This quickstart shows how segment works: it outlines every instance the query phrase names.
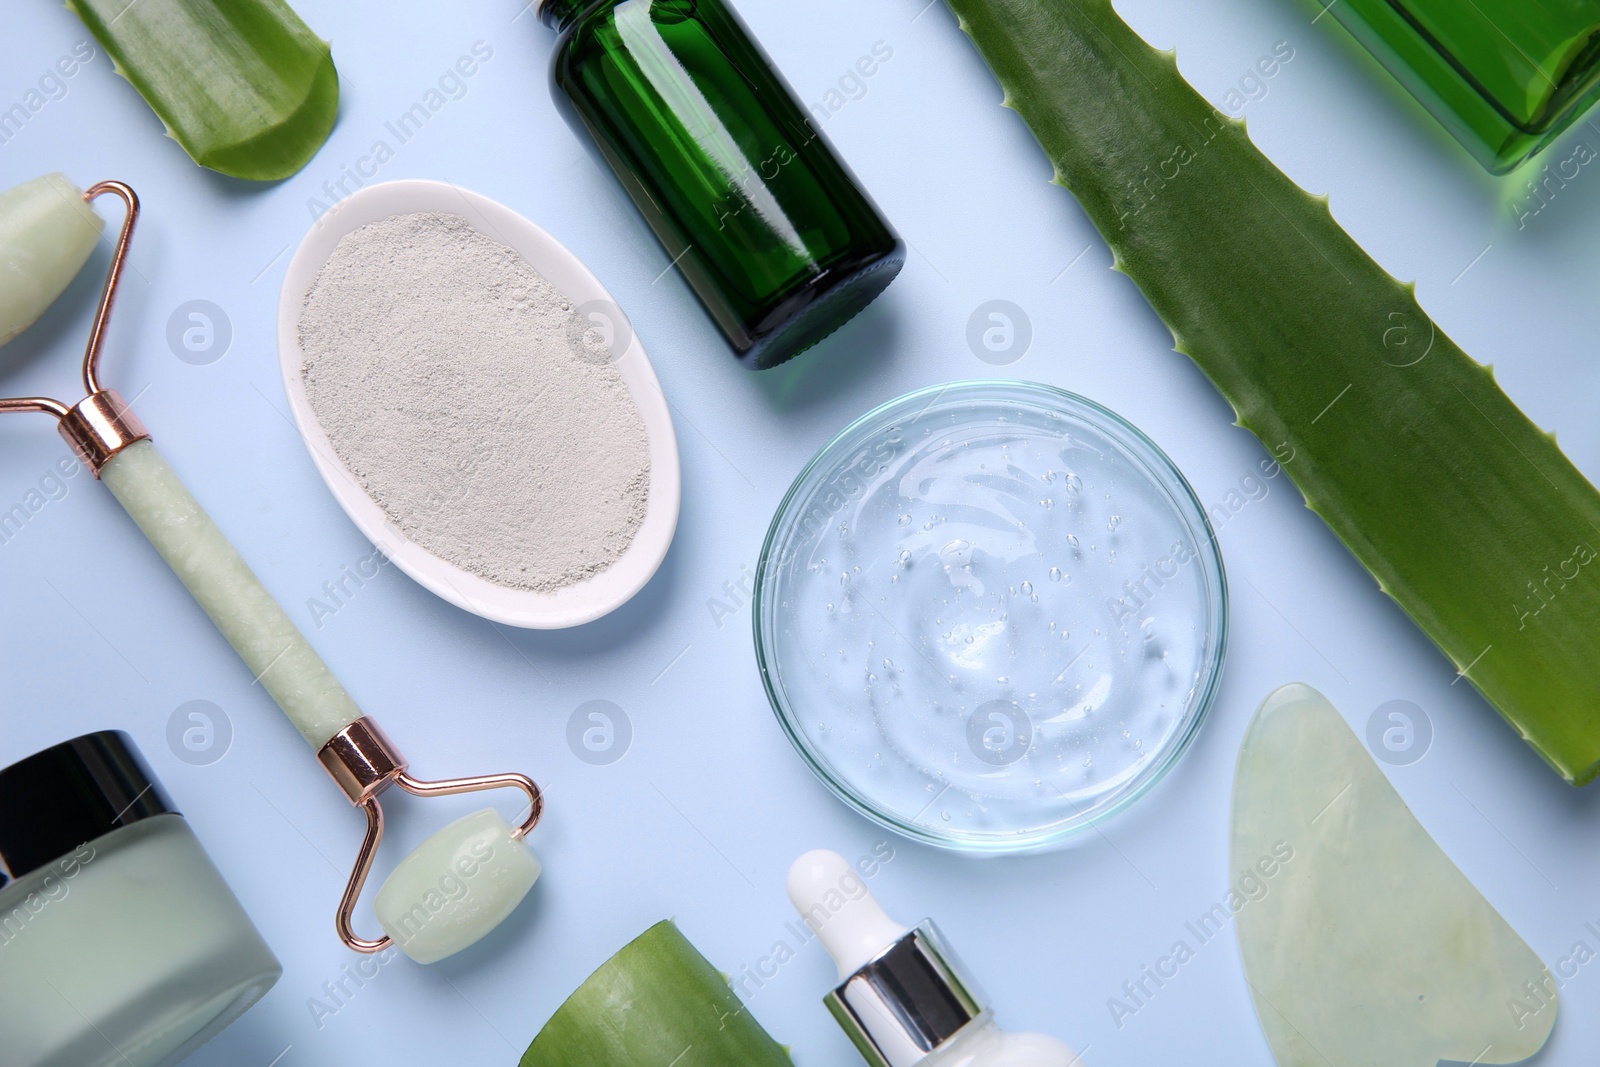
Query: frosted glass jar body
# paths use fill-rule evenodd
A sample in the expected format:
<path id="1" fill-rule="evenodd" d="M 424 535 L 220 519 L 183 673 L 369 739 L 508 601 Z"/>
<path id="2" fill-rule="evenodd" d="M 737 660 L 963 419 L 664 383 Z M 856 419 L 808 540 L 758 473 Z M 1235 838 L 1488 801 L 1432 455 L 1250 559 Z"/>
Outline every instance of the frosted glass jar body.
<path id="1" fill-rule="evenodd" d="M 111 831 L 0 889 L 0 1056 L 9 1067 L 162 1067 L 177 1063 L 239 1016 L 275 983 L 282 969 L 181 815 L 157 815 Z"/>

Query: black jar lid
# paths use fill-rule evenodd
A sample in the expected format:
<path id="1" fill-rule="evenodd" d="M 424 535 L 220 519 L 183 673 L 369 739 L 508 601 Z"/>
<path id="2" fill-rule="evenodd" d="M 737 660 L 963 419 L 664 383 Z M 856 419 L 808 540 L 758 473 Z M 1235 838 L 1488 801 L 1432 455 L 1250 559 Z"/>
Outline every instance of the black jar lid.
<path id="1" fill-rule="evenodd" d="M 109 730 L 87 734 L 50 747 L 0 770 L 0 887 L 48 864 L 111 831 L 156 815 L 178 813 L 126 732 Z"/>

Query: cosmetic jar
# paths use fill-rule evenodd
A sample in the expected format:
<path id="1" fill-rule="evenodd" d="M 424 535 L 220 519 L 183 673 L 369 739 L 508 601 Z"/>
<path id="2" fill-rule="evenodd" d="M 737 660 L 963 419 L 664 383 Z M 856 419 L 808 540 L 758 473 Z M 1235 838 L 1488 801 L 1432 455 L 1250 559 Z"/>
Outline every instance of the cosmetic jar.
<path id="1" fill-rule="evenodd" d="M 237 1018 L 275 983 L 282 970 L 184 819 L 174 807 L 126 734 L 104 730 L 61 743 L 0 770 L 0 1061 L 8 1067 L 165 1067 L 181 1060 Z"/>
<path id="2" fill-rule="evenodd" d="M 753 609 L 757 658 L 776 717 L 806 762 L 830 789 L 869 818 L 915 839 L 948 848 L 984 852 L 1018 851 L 1056 845 L 1141 798 L 1175 763 L 1198 732 L 1219 683 L 1226 639 L 1226 586 L 1222 562 L 1206 514 L 1180 472 L 1146 436 L 1106 408 L 1056 388 L 1027 382 L 977 381 L 932 387 L 895 399 L 848 426 L 804 468 L 776 513 L 759 562 Z"/>

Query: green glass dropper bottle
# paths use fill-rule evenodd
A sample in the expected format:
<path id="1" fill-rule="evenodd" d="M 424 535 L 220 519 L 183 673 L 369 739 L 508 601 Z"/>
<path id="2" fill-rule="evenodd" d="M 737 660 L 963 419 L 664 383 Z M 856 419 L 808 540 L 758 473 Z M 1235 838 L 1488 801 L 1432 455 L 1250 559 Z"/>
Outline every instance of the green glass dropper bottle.
<path id="1" fill-rule="evenodd" d="M 541 0 L 540 19 L 560 32 L 551 73 L 553 94 L 573 128 L 587 133 L 738 356 L 756 369 L 780 364 L 827 336 L 871 302 L 896 276 L 904 262 L 904 245 L 821 134 L 736 13 L 722 0 Z"/>

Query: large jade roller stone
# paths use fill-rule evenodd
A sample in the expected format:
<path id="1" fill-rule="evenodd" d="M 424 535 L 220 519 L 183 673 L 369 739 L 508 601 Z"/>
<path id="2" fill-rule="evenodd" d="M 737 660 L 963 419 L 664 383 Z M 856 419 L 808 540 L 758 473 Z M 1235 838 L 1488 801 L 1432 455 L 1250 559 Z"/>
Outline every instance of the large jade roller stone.
<path id="1" fill-rule="evenodd" d="M 523 842 L 512 837 L 513 827 L 495 809 L 483 809 L 443 827 L 411 852 L 387 878 L 377 894 L 374 907 L 381 927 L 407 956 L 421 964 L 436 962 L 469 947 L 499 925 L 521 902 L 542 872 L 539 861 Z"/>
<path id="2" fill-rule="evenodd" d="M 0 192 L 0 344 L 5 344 L 37 320 L 75 278 L 95 248 L 105 224 L 98 214 L 83 198 L 83 192 L 60 174 L 49 174 Z"/>

